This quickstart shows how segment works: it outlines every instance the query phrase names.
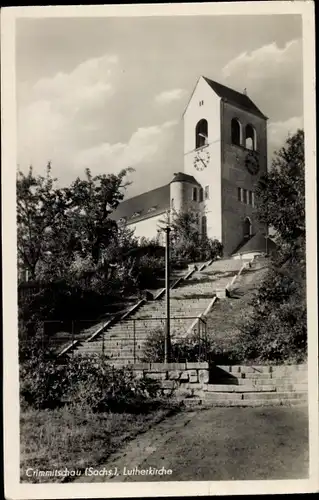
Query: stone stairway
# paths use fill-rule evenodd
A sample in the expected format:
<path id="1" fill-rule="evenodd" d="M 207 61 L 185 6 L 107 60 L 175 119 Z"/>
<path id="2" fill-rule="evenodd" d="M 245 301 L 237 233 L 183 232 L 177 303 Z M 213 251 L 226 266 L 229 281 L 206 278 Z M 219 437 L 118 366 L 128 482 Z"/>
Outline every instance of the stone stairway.
<path id="1" fill-rule="evenodd" d="M 92 340 L 77 345 L 74 355 L 95 355 L 104 353 L 115 367 L 140 361 L 143 355 L 143 349 L 145 341 L 152 332 L 164 331 L 166 314 L 165 299 L 161 299 L 147 302 L 125 319 L 110 327 Z M 225 289 L 231 279 L 243 265 L 243 261 L 228 259 L 224 259 L 207 266 L 201 271 L 194 272 L 192 276 L 180 283 L 178 287 L 171 289 L 170 294 L 171 335 L 172 340 L 184 337 L 189 333 L 191 328 L 203 328 L 202 322 L 199 327 L 197 318 L 207 310 L 216 294 L 216 290 Z"/>
<path id="2" fill-rule="evenodd" d="M 234 259 L 228 258 L 230 259 L 219 259 L 215 261 L 204 269 L 203 272 L 205 274 L 212 274 L 220 272 L 223 273 L 227 273 L 229 272 L 234 274 L 238 272 L 244 264 L 248 264 L 251 259 Z"/>
<path id="3" fill-rule="evenodd" d="M 192 389 L 191 395 L 183 400 L 184 406 L 258 406 L 281 405 L 306 405 L 308 400 L 308 370 L 307 365 L 283 365 L 279 366 L 217 366 L 212 375 L 208 384 L 197 384 Z M 188 384 L 190 389 L 195 384 Z"/>

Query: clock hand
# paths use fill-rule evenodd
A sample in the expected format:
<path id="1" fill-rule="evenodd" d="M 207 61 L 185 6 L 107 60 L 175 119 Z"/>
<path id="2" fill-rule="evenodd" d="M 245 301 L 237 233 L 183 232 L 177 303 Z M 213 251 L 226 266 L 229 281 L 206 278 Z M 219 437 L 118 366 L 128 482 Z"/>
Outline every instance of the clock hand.
<path id="1" fill-rule="evenodd" d="M 202 158 L 200 156 L 200 159 L 204 166 L 206 167 L 206 165 Z"/>

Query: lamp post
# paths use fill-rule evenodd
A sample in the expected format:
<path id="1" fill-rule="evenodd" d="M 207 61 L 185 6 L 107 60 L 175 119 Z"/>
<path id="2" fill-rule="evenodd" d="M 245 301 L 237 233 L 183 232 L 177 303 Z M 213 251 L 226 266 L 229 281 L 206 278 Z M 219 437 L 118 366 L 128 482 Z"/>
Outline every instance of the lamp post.
<path id="1" fill-rule="evenodd" d="M 268 191 L 269 187 L 267 182 L 266 194 L 267 196 L 266 204 L 267 208 L 267 216 L 266 229 L 265 246 L 266 253 L 266 257 L 268 257 L 268 236 L 269 232 L 268 219 Z"/>
<path id="2" fill-rule="evenodd" d="M 164 363 L 169 363 L 170 359 L 171 348 L 170 333 L 170 267 L 169 263 L 170 233 L 171 229 L 168 224 L 163 230 L 166 234 L 165 257 L 165 276 L 166 298 L 166 324 L 165 333 L 164 356 Z"/>

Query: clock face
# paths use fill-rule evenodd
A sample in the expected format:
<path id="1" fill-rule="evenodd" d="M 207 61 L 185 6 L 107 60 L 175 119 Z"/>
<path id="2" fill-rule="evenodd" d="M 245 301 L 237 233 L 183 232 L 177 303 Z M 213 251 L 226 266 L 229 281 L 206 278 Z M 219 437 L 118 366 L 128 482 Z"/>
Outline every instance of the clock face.
<path id="1" fill-rule="evenodd" d="M 256 175 L 259 171 L 260 166 L 259 165 L 259 159 L 258 155 L 255 151 L 251 151 L 253 152 L 248 153 L 245 160 L 245 165 L 248 171 L 251 175 Z"/>
<path id="2" fill-rule="evenodd" d="M 208 164 L 210 160 L 210 155 L 208 151 L 201 151 L 197 152 L 194 158 L 194 167 L 197 169 L 195 170 L 201 171 L 208 166 Z"/>

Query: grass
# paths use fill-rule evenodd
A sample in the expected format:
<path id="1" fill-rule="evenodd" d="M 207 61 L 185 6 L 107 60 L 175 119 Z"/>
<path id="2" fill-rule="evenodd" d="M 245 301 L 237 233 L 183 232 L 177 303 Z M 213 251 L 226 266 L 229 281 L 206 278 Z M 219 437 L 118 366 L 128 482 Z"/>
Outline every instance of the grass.
<path id="1" fill-rule="evenodd" d="M 105 460 L 110 454 L 116 450 L 126 441 L 145 431 L 152 425 L 161 420 L 176 408 L 167 404 L 149 414 L 130 414 L 94 413 L 88 409 L 74 406 L 51 410 L 40 410 L 28 409 L 21 412 L 20 421 L 20 482 L 58 482 L 62 479 L 58 477 L 27 477 L 26 472 L 28 468 L 46 470 L 56 469 L 61 470 L 66 468 L 70 470 L 79 469 L 98 464 Z"/>
<path id="2" fill-rule="evenodd" d="M 244 319 L 248 317 L 252 310 L 250 303 L 253 296 L 265 275 L 265 269 L 254 271 L 248 271 L 242 274 L 235 282 L 230 294 L 230 298 L 217 300 L 207 318 L 207 335 L 215 341 L 221 349 L 230 347 L 240 332 L 240 325 Z"/>

